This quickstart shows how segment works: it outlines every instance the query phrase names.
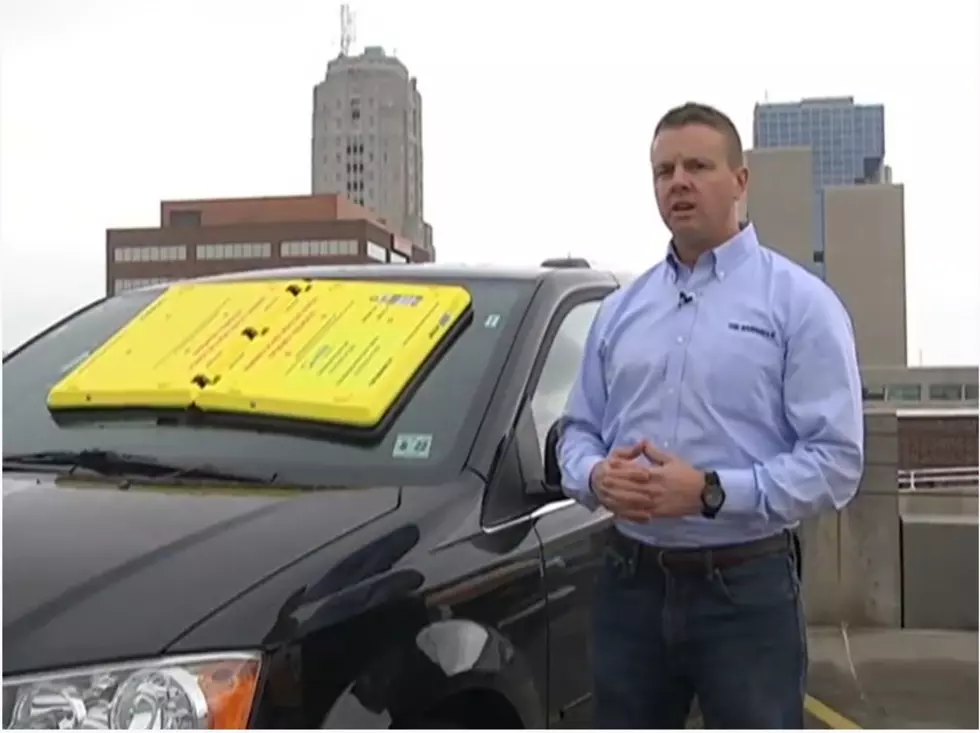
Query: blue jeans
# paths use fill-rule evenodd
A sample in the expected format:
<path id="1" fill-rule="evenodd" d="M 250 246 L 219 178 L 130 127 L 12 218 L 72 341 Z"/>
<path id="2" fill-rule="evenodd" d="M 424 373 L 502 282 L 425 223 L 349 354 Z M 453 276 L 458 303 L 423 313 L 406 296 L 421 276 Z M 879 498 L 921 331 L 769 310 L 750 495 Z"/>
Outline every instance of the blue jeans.
<path id="1" fill-rule="evenodd" d="M 786 550 L 723 566 L 709 564 L 676 568 L 649 549 L 618 536 L 608 545 L 597 589 L 593 623 L 594 713 L 596 728 L 682 729 L 696 695 L 706 728 L 803 729 L 807 661 L 806 633 L 793 545 L 788 540 Z"/>

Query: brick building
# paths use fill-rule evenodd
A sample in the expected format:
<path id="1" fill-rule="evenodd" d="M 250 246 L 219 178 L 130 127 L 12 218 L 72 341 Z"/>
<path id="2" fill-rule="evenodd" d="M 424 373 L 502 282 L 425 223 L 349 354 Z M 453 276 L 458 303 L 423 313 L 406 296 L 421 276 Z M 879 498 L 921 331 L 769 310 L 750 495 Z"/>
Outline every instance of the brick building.
<path id="1" fill-rule="evenodd" d="M 398 263 L 428 261 L 432 257 L 427 250 L 393 234 L 383 220 L 370 211 L 336 194 L 327 195 L 181 201 L 162 201 L 159 228 L 108 229 L 106 240 L 106 292 L 112 294 L 160 282 L 224 273 L 292 266 L 319 264 Z"/>
<path id="2" fill-rule="evenodd" d="M 978 452 L 978 418 L 977 409 L 961 409 L 899 412 L 898 432 L 899 446 L 899 468 L 906 470 L 975 467 L 980 459 Z"/>

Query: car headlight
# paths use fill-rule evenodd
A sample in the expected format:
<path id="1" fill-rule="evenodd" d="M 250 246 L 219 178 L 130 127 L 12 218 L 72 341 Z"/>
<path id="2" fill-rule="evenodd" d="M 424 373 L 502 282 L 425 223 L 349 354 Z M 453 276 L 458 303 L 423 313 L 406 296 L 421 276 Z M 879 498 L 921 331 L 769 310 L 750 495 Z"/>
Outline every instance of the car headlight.
<path id="1" fill-rule="evenodd" d="M 118 664 L 32 675 L 3 681 L 3 728 L 8 729 L 240 729 L 246 727 L 257 687 L 260 657 L 252 653 L 226 653 L 164 658 L 148 661 Z"/>

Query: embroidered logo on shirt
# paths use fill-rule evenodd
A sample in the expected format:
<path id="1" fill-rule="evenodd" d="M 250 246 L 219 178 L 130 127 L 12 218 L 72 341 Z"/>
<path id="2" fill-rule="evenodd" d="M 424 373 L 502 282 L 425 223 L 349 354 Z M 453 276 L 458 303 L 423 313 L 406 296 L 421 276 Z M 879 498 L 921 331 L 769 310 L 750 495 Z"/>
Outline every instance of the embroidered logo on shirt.
<path id="1" fill-rule="evenodd" d="M 728 326 L 730 330 L 743 332 L 752 333 L 772 341 L 775 341 L 776 335 L 774 331 L 749 324 L 734 322 L 730 322 Z"/>

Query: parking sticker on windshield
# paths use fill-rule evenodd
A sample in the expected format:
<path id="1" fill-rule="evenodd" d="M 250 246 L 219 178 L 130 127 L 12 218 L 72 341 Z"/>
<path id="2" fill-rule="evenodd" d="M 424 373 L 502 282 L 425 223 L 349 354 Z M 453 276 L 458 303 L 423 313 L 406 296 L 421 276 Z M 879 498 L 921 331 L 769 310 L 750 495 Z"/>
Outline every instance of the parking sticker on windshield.
<path id="1" fill-rule="evenodd" d="M 433 436 L 430 434 L 397 434 L 392 455 L 394 458 L 417 459 L 427 459 L 430 455 Z"/>
<path id="2" fill-rule="evenodd" d="M 492 329 L 496 328 L 499 325 L 500 317 L 498 314 L 491 314 L 486 317 L 484 325 L 485 328 Z"/>

